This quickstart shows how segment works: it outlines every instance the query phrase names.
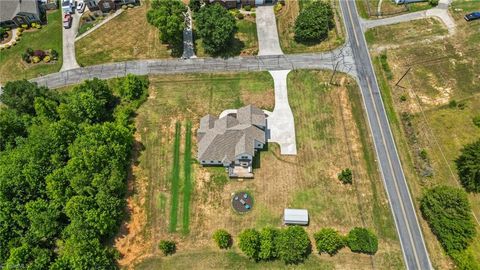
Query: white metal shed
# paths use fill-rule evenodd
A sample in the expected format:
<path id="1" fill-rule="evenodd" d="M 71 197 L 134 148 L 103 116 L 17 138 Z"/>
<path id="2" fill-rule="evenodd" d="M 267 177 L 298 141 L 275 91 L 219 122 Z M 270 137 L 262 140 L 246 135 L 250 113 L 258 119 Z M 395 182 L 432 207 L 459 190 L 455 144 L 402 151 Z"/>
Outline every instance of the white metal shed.
<path id="1" fill-rule="evenodd" d="M 309 221 L 308 211 L 305 209 L 284 209 L 284 218 L 283 220 L 285 225 L 308 225 Z"/>

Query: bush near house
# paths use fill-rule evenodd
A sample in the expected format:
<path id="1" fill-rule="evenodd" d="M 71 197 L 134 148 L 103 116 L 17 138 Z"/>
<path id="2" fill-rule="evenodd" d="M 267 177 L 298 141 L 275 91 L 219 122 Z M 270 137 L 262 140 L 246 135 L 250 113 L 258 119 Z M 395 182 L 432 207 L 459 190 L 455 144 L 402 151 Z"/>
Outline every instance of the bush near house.
<path id="1" fill-rule="evenodd" d="M 232 237 L 226 230 L 220 229 L 213 234 L 213 238 L 218 247 L 222 249 L 227 249 L 231 247 L 232 243 Z"/>
<path id="2" fill-rule="evenodd" d="M 279 257 L 287 264 L 295 264 L 303 262 L 308 256 L 311 252 L 311 243 L 309 239 L 308 235 L 304 228 L 299 226 L 291 226 L 293 227 L 288 227 L 280 232 L 276 243 Z"/>
<path id="3" fill-rule="evenodd" d="M 165 240 L 161 240 L 159 244 L 159 248 L 163 253 L 163 254 L 167 256 L 170 255 L 174 254 L 176 251 L 176 243 L 173 241 Z"/>
<path id="4" fill-rule="evenodd" d="M 370 254 L 372 255 L 376 253 L 378 249 L 378 241 L 377 237 L 373 232 L 368 229 L 364 228 L 356 227 L 350 231 L 347 237 L 347 244 L 353 253 L 354 252 Z"/>
<path id="5" fill-rule="evenodd" d="M 332 256 L 345 246 L 345 238 L 341 235 L 333 228 L 323 228 L 318 232 L 313 235 L 315 239 L 317 248 L 319 254 L 323 253 L 327 253 Z"/>
<path id="6" fill-rule="evenodd" d="M 295 39 L 297 42 L 314 43 L 319 42 L 325 40 L 328 36 L 329 30 L 335 27 L 333 10 L 329 2 L 319 1 L 314 4 L 309 5 L 302 10 L 298 16 L 295 22 L 294 33 L 295 31 Z"/>

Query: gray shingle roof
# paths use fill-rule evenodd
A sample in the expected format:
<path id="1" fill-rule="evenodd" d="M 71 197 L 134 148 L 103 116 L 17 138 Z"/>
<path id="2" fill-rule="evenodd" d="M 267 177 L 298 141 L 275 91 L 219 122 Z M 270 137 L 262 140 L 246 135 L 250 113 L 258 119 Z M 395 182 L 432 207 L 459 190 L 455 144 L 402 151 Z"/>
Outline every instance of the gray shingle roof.
<path id="1" fill-rule="evenodd" d="M 249 105 L 238 110 L 236 117 L 228 115 L 219 119 L 213 116 L 209 115 L 204 116 L 200 122 L 200 128 L 197 133 L 198 142 L 198 160 L 207 160 L 221 161 L 225 163 L 230 163 L 235 160 L 236 156 L 246 153 L 252 156 L 255 154 L 255 140 L 265 145 L 266 141 L 266 137 L 264 129 L 265 125 L 265 115 L 263 111 L 253 106 Z"/>
<path id="2" fill-rule="evenodd" d="M 0 21 L 2 21 L 11 20 L 17 13 L 22 12 L 26 12 L 36 14 L 38 15 L 38 5 L 37 0 L 0 0 Z"/>

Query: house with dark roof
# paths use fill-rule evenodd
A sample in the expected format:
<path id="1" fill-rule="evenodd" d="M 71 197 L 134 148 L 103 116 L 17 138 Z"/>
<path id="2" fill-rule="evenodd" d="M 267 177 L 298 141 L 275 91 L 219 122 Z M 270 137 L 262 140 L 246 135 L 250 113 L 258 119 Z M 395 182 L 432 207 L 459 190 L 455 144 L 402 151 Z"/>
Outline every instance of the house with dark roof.
<path id="1" fill-rule="evenodd" d="M 46 21 L 46 13 L 44 8 L 42 4 L 37 0 L 0 0 L 0 27 L 10 28 L 14 28 L 19 27 L 25 24 L 30 26 L 33 23 L 42 23 Z"/>
<path id="2" fill-rule="evenodd" d="M 264 112 L 260 109 L 252 105 L 248 105 L 237 110 L 235 114 L 229 114 L 220 118 L 208 114 L 200 119 L 200 127 L 197 132 L 198 148 L 198 161 L 205 166 L 223 166 L 228 169 L 229 176 L 233 178 L 253 178 L 253 159 L 258 150 L 263 149 L 267 141 L 266 136 L 266 117 Z"/>

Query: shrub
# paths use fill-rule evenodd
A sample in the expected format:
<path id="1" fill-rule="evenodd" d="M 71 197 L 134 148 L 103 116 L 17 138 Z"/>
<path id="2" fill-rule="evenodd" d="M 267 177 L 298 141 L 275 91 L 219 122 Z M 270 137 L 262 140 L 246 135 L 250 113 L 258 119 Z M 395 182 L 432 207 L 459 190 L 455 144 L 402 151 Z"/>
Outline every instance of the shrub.
<path id="1" fill-rule="evenodd" d="M 250 5 L 246 5 L 245 7 L 244 5 L 244 10 L 247 11 L 251 11 L 251 9 L 252 9 Z"/>
<path id="2" fill-rule="evenodd" d="M 308 256 L 311 252 L 311 244 L 307 234 L 303 227 L 295 226 L 291 226 L 293 227 L 288 227 L 280 232 L 277 238 L 276 244 L 279 257 L 287 264 L 294 264 L 303 262 Z"/>
<path id="3" fill-rule="evenodd" d="M 43 60 L 46 64 L 47 63 L 51 61 L 51 57 L 47 55 L 47 56 L 44 57 Z"/>
<path id="4" fill-rule="evenodd" d="M 239 234 L 239 247 L 242 251 L 247 257 L 256 261 L 258 261 L 259 257 L 260 247 L 260 234 L 254 229 L 246 229 Z"/>
<path id="5" fill-rule="evenodd" d="M 30 55 L 26 54 L 28 53 L 23 53 L 22 56 L 22 60 L 28 63 L 30 63 Z"/>
<path id="6" fill-rule="evenodd" d="M 461 182 L 465 189 L 469 192 L 480 192 L 480 140 L 478 140 L 470 144 L 465 145 L 456 161 L 457 168 L 459 177 Z"/>
<path id="7" fill-rule="evenodd" d="M 446 186 L 438 186 L 428 190 L 423 196 L 420 203 L 420 207 L 422 214 L 427 221 L 432 231 L 437 237 L 445 250 L 450 256 L 454 252 L 465 250 L 476 234 L 475 225 L 472 217 L 470 205 L 467 196 L 466 192 L 458 188 Z"/>
<path id="8" fill-rule="evenodd" d="M 35 56 L 32 57 L 32 62 L 35 63 L 39 63 L 41 60 L 39 57 Z"/>
<path id="9" fill-rule="evenodd" d="M 419 154 L 420 158 L 425 161 L 429 160 L 428 159 L 428 154 L 426 150 L 427 149 L 422 149 Z"/>
<path id="10" fill-rule="evenodd" d="M 237 19 L 241 20 L 244 19 L 244 14 L 240 13 L 237 13 L 236 15 Z"/>
<path id="11" fill-rule="evenodd" d="M 18 32 L 17 34 L 17 38 L 18 37 L 22 36 L 23 32 Z"/>
<path id="12" fill-rule="evenodd" d="M 224 249 L 230 248 L 232 244 L 232 238 L 230 234 L 226 231 L 222 229 L 218 229 L 213 235 L 213 238 L 219 248 Z"/>
<path id="13" fill-rule="evenodd" d="M 405 95 L 401 95 L 400 100 L 400 101 L 405 102 L 407 100 L 407 96 Z"/>
<path id="14" fill-rule="evenodd" d="M 173 241 L 165 240 L 161 240 L 159 244 L 159 248 L 163 253 L 163 254 L 167 256 L 170 255 L 174 254 L 176 251 L 176 243 Z"/>
<path id="15" fill-rule="evenodd" d="M 431 6 L 437 6 L 439 2 L 439 0 L 430 0 L 428 1 Z"/>
<path id="16" fill-rule="evenodd" d="M 278 14 L 281 10 L 283 7 L 284 6 L 280 3 L 277 3 L 274 8 L 275 15 L 276 14 Z"/>
<path id="17" fill-rule="evenodd" d="M 347 243 L 352 252 L 364 253 L 373 255 L 377 252 L 378 248 L 378 241 L 377 237 L 374 233 L 369 230 L 365 228 L 356 227 L 350 231 L 347 237 Z"/>
<path id="18" fill-rule="evenodd" d="M 265 227 L 267 228 L 263 228 L 260 232 L 260 247 L 259 258 L 263 260 L 270 260 L 274 259 L 278 257 L 278 255 L 276 247 L 276 243 L 279 232 L 277 229 L 270 227 Z"/>
<path id="19" fill-rule="evenodd" d="M 51 54 L 52 59 L 57 60 L 58 58 L 58 52 L 56 50 L 52 49 L 50 54 Z"/>
<path id="20" fill-rule="evenodd" d="M 452 100 L 450 101 L 448 106 L 451 108 L 456 108 L 457 106 L 457 101 L 456 100 Z"/>
<path id="21" fill-rule="evenodd" d="M 17 28 L 17 32 L 21 33 L 22 32 L 25 30 L 22 28 Z"/>
<path id="22" fill-rule="evenodd" d="M 38 58 L 43 59 L 44 55 L 45 57 L 45 52 L 42 50 L 36 50 L 33 52 L 33 56 L 40 57 Z"/>
<path id="23" fill-rule="evenodd" d="M 41 29 L 43 27 L 39 24 L 38 24 L 34 27 L 37 29 Z"/>
<path id="24" fill-rule="evenodd" d="M 33 56 L 34 50 L 31 48 L 27 48 L 26 51 L 27 54 L 31 56 Z"/>
<path id="25" fill-rule="evenodd" d="M 297 18 L 295 22 L 294 30 L 295 34 L 295 40 L 302 42 L 319 42 L 327 38 L 329 30 L 334 27 L 333 15 L 333 11 L 331 5 L 327 2 L 319 1 L 314 4 L 309 5 L 301 11 Z"/>
<path id="26" fill-rule="evenodd" d="M 28 27 L 28 25 L 27 24 L 22 24 L 21 26 L 23 29 L 27 29 Z"/>
<path id="27" fill-rule="evenodd" d="M 319 254 L 323 253 L 327 253 L 332 256 L 332 255 L 336 254 L 339 250 L 345 246 L 345 241 L 344 237 L 335 230 L 331 228 L 325 228 L 314 234 L 316 244 Z"/>
<path id="28" fill-rule="evenodd" d="M 478 115 L 474 117 L 473 116 L 472 120 L 475 126 L 479 127 L 480 129 L 480 115 Z"/>
<path id="29" fill-rule="evenodd" d="M 344 184 L 352 184 L 352 171 L 348 168 L 347 168 L 343 170 L 338 174 L 338 179 Z"/>
<path id="30" fill-rule="evenodd" d="M 11 47 L 10 43 L 9 45 L 8 43 L 5 47 L 6 49 L 10 49 Z"/>

